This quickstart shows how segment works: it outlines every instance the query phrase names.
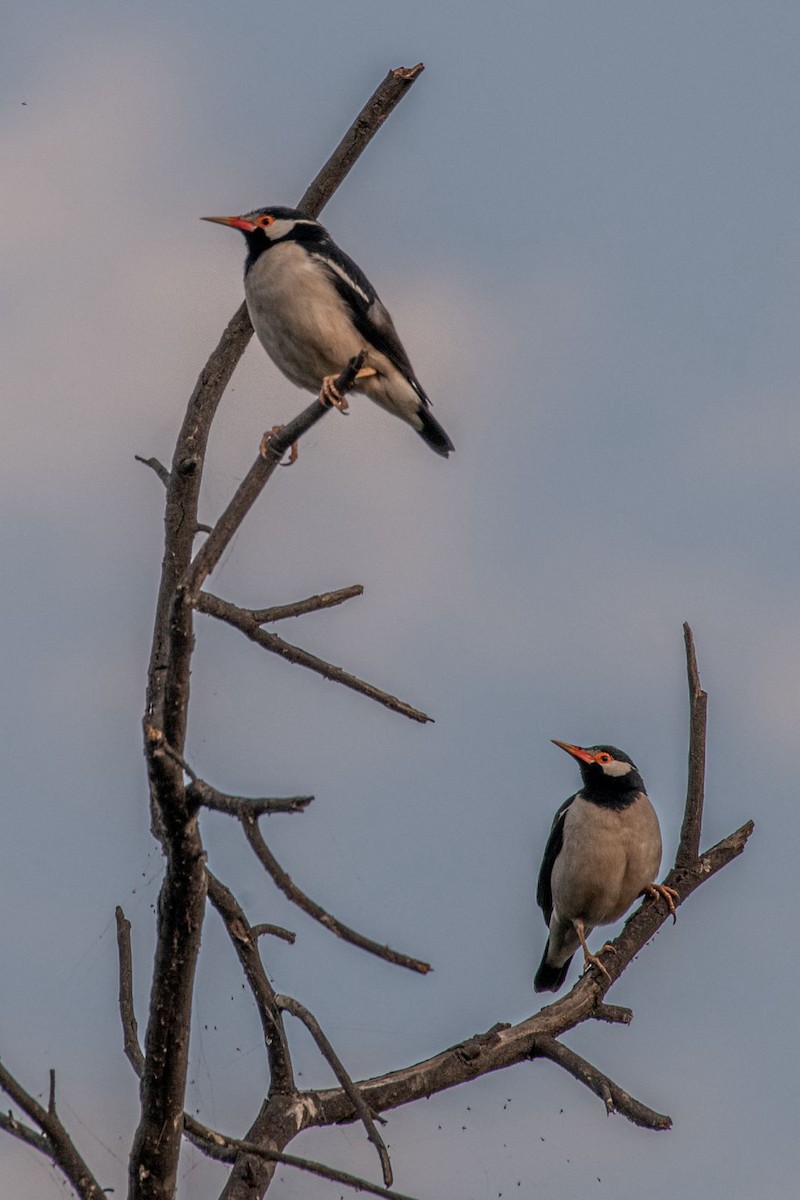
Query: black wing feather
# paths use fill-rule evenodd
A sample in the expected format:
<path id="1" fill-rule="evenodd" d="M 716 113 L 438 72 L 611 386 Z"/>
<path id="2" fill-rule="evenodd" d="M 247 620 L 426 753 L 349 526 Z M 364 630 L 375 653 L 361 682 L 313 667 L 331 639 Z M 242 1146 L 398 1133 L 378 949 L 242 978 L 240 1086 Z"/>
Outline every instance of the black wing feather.
<path id="1" fill-rule="evenodd" d="M 342 299 L 348 308 L 354 325 L 366 342 L 385 355 L 407 379 L 425 405 L 431 404 L 415 375 L 408 356 L 400 340 L 390 315 L 378 296 L 374 288 L 357 264 L 332 241 L 327 241 L 324 255 L 318 255 L 318 261 L 327 268 L 330 279 Z"/>
<path id="2" fill-rule="evenodd" d="M 544 913 L 545 923 L 549 926 L 552 914 L 552 887 L 551 878 L 554 865 L 563 845 L 563 834 L 565 814 L 576 797 L 577 793 L 565 801 L 556 812 L 545 849 L 538 880 L 536 898 L 538 904 Z"/>

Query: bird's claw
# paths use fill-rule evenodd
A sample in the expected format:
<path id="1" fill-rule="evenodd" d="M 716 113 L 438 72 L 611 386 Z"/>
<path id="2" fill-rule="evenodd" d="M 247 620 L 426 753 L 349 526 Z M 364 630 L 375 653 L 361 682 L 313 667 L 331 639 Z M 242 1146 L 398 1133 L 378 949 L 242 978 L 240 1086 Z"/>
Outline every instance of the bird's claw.
<path id="1" fill-rule="evenodd" d="M 286 426 L 276 425 L 264 433 L 259 446 L 259 453 L 261 457 L 268 460 L 272 457 L 272 452 L 268 444 L 272 437 L 283 432 Z M 289 448 L 288 455 L 289 453 L 288 461 L 280 465 L 292 466 L 298 459 L 298 447 L 297 442 L 293 442 Z"/>
<path id="2" fill-rule="evenodd" d="M 676 923 L 677 918 L 676 909 L 676 904 L 680 899 L 679 893 L 674 889 L 666 885 L 660 884 L 651 884 L 643 889 L 644 894 L 651 897 L 656 900 L 660 898 L 664 900 L 673 919 L 673 923 Z"/>
<path id="3" fill-rule="evenodd" d="M 335 407 L 343 414 L 347 414 L 349 410 L 349 405 L 346 396 L 342 395 L 336 385 L 337 375 L 330 375 L 323 378 L 320 391 L 319 400 L 323 405 Z"/>
<path id="4" fill-rule="evenodd" d="M 606 944 L 597 955 L 589 953 L 585 953 L 584 973 L 592 966 L 596 967 L 611 982 L 611 977 L 607 969 L 598 955 L 608 951 L 616 953 L 616 949 L 609 943 Z"/>

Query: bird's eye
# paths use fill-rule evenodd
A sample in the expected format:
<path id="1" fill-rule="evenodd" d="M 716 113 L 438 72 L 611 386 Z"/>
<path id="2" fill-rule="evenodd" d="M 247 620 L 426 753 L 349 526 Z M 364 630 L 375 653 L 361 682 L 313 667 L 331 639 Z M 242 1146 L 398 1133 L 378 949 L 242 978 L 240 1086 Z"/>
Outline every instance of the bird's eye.
<path id="1" fill-rule="evenodd" d="M 606 764 L 612 762 L 612 756 L 604 752 L 597 756 L 596 761 L 601 764 Z"/>
<path id="2" fill-rule="evenodd" d="M 269 226 L 274 223 L 275 219 L 272 215 L 262 215 L 257 222 L 260 227 L 265 228 Z"/>

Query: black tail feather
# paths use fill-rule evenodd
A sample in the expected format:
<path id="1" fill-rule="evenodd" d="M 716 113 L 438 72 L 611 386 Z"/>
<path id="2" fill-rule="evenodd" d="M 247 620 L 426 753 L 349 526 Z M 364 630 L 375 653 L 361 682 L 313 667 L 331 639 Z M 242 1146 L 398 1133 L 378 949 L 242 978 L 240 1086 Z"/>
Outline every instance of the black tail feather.
<path id="1" fill-rule="evenodd" d="M 454 449 L 452 442 L 442 427 L 425 406 L 421 404 L 418 410 L 418 415 L 421 422 L 421 428 L 417 431 L 423 439 L 435 452 L 444 457 L 448 456 Z"/>
<path id="2" fill-rule="evenodd" d="M 552 966 L 547 963 L 547 948 L 534 978 L 534 988 L 536 992 L 550 991 L 555 992 L 559 990 L 564 983 L 573 955 L 560 967 Z"/>

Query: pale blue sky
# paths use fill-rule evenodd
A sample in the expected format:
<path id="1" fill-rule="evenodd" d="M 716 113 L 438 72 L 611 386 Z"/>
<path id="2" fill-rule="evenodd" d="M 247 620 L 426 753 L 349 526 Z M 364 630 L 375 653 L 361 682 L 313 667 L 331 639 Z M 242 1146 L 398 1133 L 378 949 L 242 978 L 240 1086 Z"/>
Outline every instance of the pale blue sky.
<path id="1" fill-rule="evenodd" d="M 133 454 L 168 456 L 195 376 L 241 297 L 242 238 L 195 218 L 295 200 L 388 68 L 424 60 L 427 69 L 325 212 L 326 225 L 379 288 L 457 453 L 442 463 L 405 427 L 356 397 L 348 422 L 333 414 L 304 440 L 299 466 L 275 479 L 213 579 L 214 591 L 258 606 L 360 581 L 366 597 L 280 632 L 432 712 L 437 722 L 423 729 L 270 657 L 200 617 L 189 754 L 198 773 L 231 792 L 317 794 L 306 816 L 272 820 L 272 849 L 298 881 L 346 922 L 435 963 L 430 978 L 413 978 L 341 945 L 288 907 L 254 866 L 238 830 L 212 814 L 203 823 L 212 867 L 233 886 L 253 921 L 279 921 L 298 931 L 297 945 L 268 947 L 272 979 L 315 1011 L 354 1075 L 380 1073 L 537 1008 L 530 983 L 546 934 L 533 894 L 551 813 L 578 785 L 578 772 L 548 739 L 618 743 L 637 761 L 662 819 L 666 862 L 673 856 L 685 790 L 686 708 L 681 621 L 692 622 L 710 704 L 707 845 L 753 816 L 757 832 L 744 857 L 695 895 L 611 992 L 637 1014 L 630 1029 L 586 1026 L 565 1039 L 639 1098 L 674 1117 L 671 1134 L 637 1131 L 550 1064 L 527 1065 L 389 1117 L 397 1188 L 428 1200 L 633 1198 L 794 1196 L 797 1176 L 798 974 L 793 896 L 800 822 L 795 796 L 799 657 L 797 494 L 800 451 L 800 168 L 800 11 L 794 3 L 751 2 L 429 4 L 372 2 L 57 4 L 17 3 L 5 24 L 0 110 L 5 410 L 0 495 L 5 515 L 1 601 L 5 793 L 0 1053 L 31 1091 L 56 1067 L 63 1115 L 104 1184 L 122 1194 L 137 1093 L 118 1029 L 113 905 L 121 902 L 134 926 L 138 1015 L 143 1025 L 161 859 L 149 836 L 139 721 L 161 545 L 161 487 Z M 258 1023 L 214 914 L 209 914 L 198 980 L 190 1105 L 210 1124 L 241 1133 L 264 1091 Z M 228 392 L 212 440 L 202 518 L 213 520 L 251 460 L 262 431 L 306 402 L 252 345 Z M 2 1192 L 45 1200 L 64 1195 L 57 1175 L 31 1151 L 0 1140 Z M 356 1127 L 301 1138 L 291 1148 L 378 1178 L 363 1132 Z M 221 1176 L 189 1150 L 182 1164 L 182 1200 L 215 1197 Z M 286 1171 L 269 1194 L 279 1200 L 322 1200 L 340 1191 Z M 305 1083 L 327 1085 L 330 1077 L 300 1032 L 296 1048 Z"/>

